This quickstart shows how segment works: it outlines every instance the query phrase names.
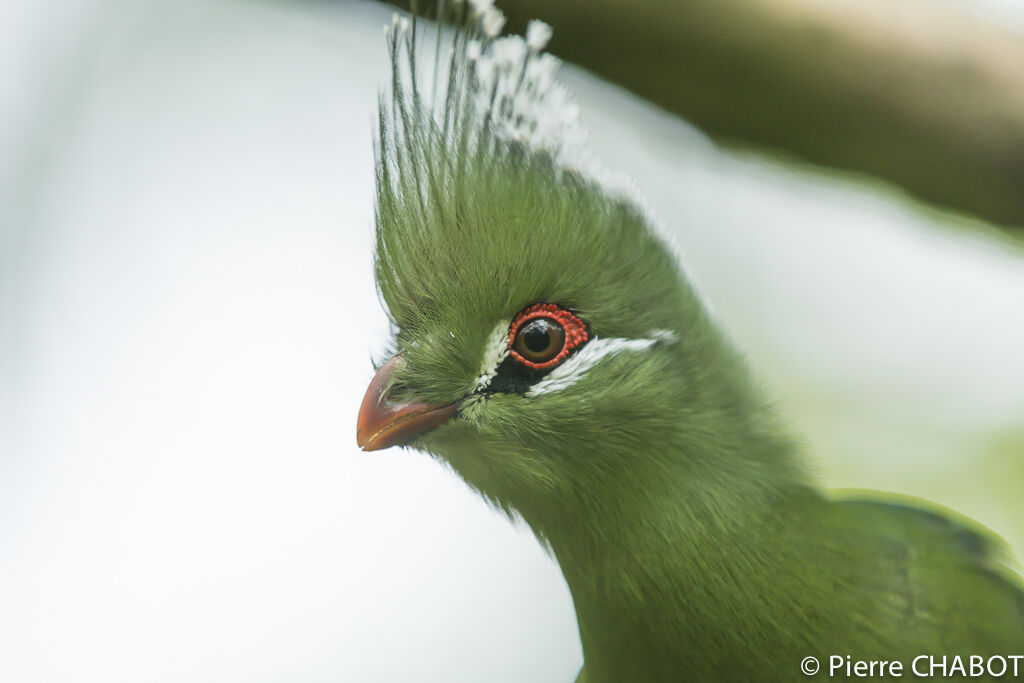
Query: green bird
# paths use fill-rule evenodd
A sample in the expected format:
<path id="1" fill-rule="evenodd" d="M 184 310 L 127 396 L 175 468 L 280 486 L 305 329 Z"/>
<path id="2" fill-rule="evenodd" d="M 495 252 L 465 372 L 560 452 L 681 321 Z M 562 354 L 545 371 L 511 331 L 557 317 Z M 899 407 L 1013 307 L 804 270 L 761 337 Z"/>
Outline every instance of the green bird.
<path id="1" fill-rule="evenodd" d="M 397 19 L 386 30 L 392 68 L 391 89 L 381 97 L 376 144 L 376 280 L 395 331 L 393 353 L 372 378 L 358 416 L 357 441 L 366 451 L 404 444 L 443 461 L 497 509 L 525 522 L 556 558 L 571 591 L 585 660 L 578 680 L 590 683 L 678 681 L 793 681 L 820 669 L 819 676 L 853 676 L 871 666 L 872 675 L 999 678 L 1000 663 L 1024 677 L 1024 594 L 999 539 L 968 521 L 917 504 L 829 498 L 808 476 L 797 448 L 757 388 L 743 360 L 723 335 L 633 190 L 586 155 L 573 101 L 555 79 L 556 59 L 542 52 L 551 30 L 535 21 L 524 38 L 500 36 L 504 16 L 487 2 L 440 2 L 439 18 L 453 26 L 424 41 L 417 37 L 416 20 Z"/>

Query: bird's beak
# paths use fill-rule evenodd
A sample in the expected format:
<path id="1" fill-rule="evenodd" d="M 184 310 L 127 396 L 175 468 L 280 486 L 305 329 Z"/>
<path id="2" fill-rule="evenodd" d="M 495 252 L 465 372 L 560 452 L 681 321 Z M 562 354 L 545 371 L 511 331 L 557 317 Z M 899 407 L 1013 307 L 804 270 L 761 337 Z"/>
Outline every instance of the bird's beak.
<path id="1" fill-rule="evenodd" d="M 364 450 L 377 450 L 400 444 L 449 420 L 456 412 L 458 404 L 434 405 L 423 403 L 396 403 L 389 400 L 387 396 L 395 370 L 405 362 L 401 355 L 396 355 L 381 366 L 369 384 L 358 413 L 357 426 L 357 444 Z"/>

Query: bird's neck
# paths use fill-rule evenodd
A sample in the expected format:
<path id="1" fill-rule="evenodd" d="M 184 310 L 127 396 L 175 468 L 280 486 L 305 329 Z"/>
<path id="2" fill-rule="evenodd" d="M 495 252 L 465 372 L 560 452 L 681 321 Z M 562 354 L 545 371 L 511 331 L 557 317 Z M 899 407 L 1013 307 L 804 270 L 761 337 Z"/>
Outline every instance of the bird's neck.
<path id="1" fill-rule="evenodd" d="M 646 439 L 641 453 L 619 451 L 635 449 L 613 443 L 591 444 L 582 456 L 591 463 L 605 463 L 600 467 L 590 467 L 543 502 L 536 499 L 518 510 L 540 538 L 551 547 L 567 575 L 589 576 L 608 568 L 622 568 L 648 559 L 650 554 L 662 555 L 667 563 L 693 558 L 691 551 L 707 551 L 705 544 L 762 523 L 767 514 L 794 499 L 813 494 L 796 449 L 787 435 L 779 431 L 773 415 L 757 400 L 734 405 L 728 433 L 700 434 L 692 421 L 677 420 L 677 427 Z"/>
<path id="2" fill-rule="evenodd" d="M 720 633 L 721 612 L 746 613 L 750 595 L 734 585 L 754 567 L 774 562 L 770 526 L 786 524 L 801 502 L 817 495 L 804 484 L 787 441 L 753 431 L 749 436 L 706 453 L 678 453 L 676 458 L 665 456 L 651 465 L 651 471 L 622 474 L 617 490 L 594 496 L 592 488 L 558 511 L 546 510 L 545 521 L 526 519 L 552 548 L 572 592 L 586 661 L 605 673 L 614 672 L 618 680 L 661 680 L 662 675 L 649 669 L 652 661 L 669 667 L 690 665 L 673 659 L 692 656 L 703 646 L 711 647 L 734 634 Z M 660 444 L 661 449 L 684 448 L 688 441 Z M 679 670 L 664 671 L 667 680 Z"/>

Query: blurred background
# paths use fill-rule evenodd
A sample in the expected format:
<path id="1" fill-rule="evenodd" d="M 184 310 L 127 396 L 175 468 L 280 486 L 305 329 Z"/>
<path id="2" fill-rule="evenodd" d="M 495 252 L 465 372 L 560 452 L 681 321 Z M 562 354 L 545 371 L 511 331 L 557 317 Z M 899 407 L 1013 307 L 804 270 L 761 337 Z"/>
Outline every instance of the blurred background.
<path id="1" fill-rule="evenodd" d="M 527 532 L 497 515 L 440 465 L 415 452 L 360 453 L 353 442 L 356 411 L 386 330 L 371 274 L 373 183 L 371 125 L 387 66 L 381 28 L 395 8 L 369 1 L 178 0 L 166 2 L 4 0 L 0 5 L 0 681 L 572 681 L 581 661 L 572 605 L 560 572 Z M 608 166 L 631 175 L 671 234 L 693 279 L 777 402 L 824 486 L 868 488 L 919 496 L 974 518 L 1024 551 L 1024 5 L 1014 0 L 692 0 L 677 3 L 510 0 L 502 5 L 515 32 L 536 15 L 555 26 L 551 50 L 568 61 L 561 73 L 580 102 L 592 145 Z"/>

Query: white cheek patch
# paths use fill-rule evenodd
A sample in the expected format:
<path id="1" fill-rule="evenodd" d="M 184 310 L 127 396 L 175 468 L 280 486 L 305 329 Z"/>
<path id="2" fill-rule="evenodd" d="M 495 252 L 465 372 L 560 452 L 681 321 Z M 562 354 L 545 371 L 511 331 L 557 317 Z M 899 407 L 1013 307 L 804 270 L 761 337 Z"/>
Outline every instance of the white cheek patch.
<path id="1" fill-rule="evenodd" d="M 605 339 L 593 338 L 578 352 L 556 368 L 531 388 L 527 395 L 532 396 L 560 391 L 578 382 L 590 369 L 604 358 L 623 352 L 638 352 L 645 351 L 659 343 L 673 343 L 677 341 L 676 335 L 668 330 L 654 330 L 648 338 L 611 338 Z"/>
<path id="2" fill-rule="evenodd" d="M 479 391 L 486 389 L 496 374 L 498 367 L 509 355 L 508 346 L 508 337 L 510 321 L 501 321 L 495 327 L 489 336 L 485 347 L 482 365 L 474 390 Z"/>

